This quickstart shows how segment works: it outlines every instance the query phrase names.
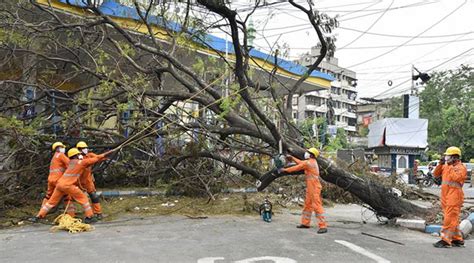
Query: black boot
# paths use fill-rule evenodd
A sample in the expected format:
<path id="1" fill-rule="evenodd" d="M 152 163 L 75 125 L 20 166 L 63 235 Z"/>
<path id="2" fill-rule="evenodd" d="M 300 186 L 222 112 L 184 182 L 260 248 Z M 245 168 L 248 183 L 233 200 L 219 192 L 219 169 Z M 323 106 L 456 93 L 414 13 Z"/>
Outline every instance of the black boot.
<path id="1" fill-rule="evenodd" d="M 95 217 L 97 220 L 102 220 L 103 219 L 103 215 L 101 214 L 96 214 Z"/>
<path id="2" fill-rule="evenodd" d="M 441 240 L 433 244 L 434 247 L 439 248 L 449 248 L 452 246 L 446 242 L 447 241 Z"/>
<path id="3" fill-rule="evenodd" d="M 462 240 L 453 240 L 452 242 L 452 246 L 455 247 L 463 247 L 464 245 L 464 241 Z"/>
<path id="4" fill-rule="evenodd" d="M 87 217 L 84 219 L 84 223 L 87 224 L 92 224 L 97 222 L 97 219 L 94 217 Z"/>
<path id="5" fill-rule="evenodd" d="M 305 229 L 307 229 L 311 227 L 306 225 L 301 224 L 297 226 L 296 227 L 296 228 Z"/>
<path id="6" fill-rule="evenodd" d="M 327 228 L 321 228 L 316 232 L 319 234 L 327 233 L 328 232 Z"/>
<path id="7" fill-rule="evenodd" d="M 35 217 L 28 218 L 28 221 L 34 223 L 38 223 L 40 219 L 40 218 L 35 216 Z"/>

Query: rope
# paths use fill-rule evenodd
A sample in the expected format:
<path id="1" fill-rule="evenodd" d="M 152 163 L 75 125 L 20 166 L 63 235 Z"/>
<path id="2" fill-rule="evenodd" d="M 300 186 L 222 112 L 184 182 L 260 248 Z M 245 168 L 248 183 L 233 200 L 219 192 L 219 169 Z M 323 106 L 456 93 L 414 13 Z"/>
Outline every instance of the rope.
<path id="1" fill-rule="evenodd" d="M 55 226 L 51 227 L 50 231 L 55 232 L 59 230 L 65 230 L 69 232 L 69 233 L 73 233 L 86 232 L 94 230 L 94 227 L 89 224 L 82 223 L 81 219 L 74 218 L 67 214 L 64 213 L 60 215 L 54 220 L 54 224 L 58 224 L 58 226 Z"/>
<path id="2" fill-rule="evenodd" d="M 65 230 L 69 232 L 70 233 L 74 233 L 85 232 L 94 230 L 94 227 L 89 224 L 82 223 L 81 219 L 74 218 L 68 214 L 66 214 L 67 210 L 74 200 L 70 197 L 69 200 L 63 213 L 54 219 L 53 224 L 57 224 L 57 226 L 53 226 L 50 230 L 51 232 L 55 232 L 59 230 Z"/>

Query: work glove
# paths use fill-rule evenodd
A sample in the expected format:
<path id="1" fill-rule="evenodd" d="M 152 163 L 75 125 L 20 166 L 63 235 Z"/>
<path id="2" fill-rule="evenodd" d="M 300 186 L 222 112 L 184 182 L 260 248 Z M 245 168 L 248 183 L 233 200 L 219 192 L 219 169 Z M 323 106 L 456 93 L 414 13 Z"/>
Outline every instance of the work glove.
<path id="1" fill-rule="evenodd" d="M 284 169 L 282 168 L 278 168 L 277 173 L 280 174 L 284 172 Z"/>
<path id="2" fill-rule="evenodd" d="M 440 186 L 442 182 L 442 178 L 440 177 L 434 177 L 433 180 L 436 185 Z"/>
<path id="3" fill-rule="evenodd" d="M 439 164 L 444 165 L 445 163 L 445 161 L 444 156 L 442 156 L 439 161 Z"/>

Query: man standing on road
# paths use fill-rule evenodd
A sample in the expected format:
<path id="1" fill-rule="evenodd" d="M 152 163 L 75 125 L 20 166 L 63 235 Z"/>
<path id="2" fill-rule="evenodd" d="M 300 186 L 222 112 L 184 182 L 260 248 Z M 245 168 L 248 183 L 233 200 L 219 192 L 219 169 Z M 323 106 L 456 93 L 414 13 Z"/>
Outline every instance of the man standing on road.
<path id="1" fill-rule="evenodd" d="M 316 159 L 319 155 L 319 151 L 315 148 L 309 148 L 304 155 L 305 160 L 303 161 L 290 155 L 290 158 L 297 164 L 294 166 L 280 169 L 279 172 L 285 172 L 289 173 L 304 170 L 306 186 L 306 194 L 304 207 L 302 213 L 301 224 L 296 228 L 310 228 L 310 224 L 313 211 L 315 212 L 319 227 L 318 234 L 327 233 L 327 224 L 324 217 L 324 212 L 322 204 L 321 194 L 322 186 L 319 177 L 319 168 Z"/>
<path id="2" fill-rule="evenodd" d="M 464 201 L 463 185 L 467 174 L 467 169 L 461 162 L 460 158 L 461 154 L 461 150 L 457 147 L 449 147 L 444 154 L 445 156 L 441 158 L 433 173 L 434 177 L 441 177 L 441 206 L 444 218 L 441 233 L 441 240 L 434 244 L 433 245 L 438 248 L 445 248 L 453 246 L 459 247 L 464 245 L 462 234 L 459 228 L 459 218 L 461 211 L 461 207 Z"/>

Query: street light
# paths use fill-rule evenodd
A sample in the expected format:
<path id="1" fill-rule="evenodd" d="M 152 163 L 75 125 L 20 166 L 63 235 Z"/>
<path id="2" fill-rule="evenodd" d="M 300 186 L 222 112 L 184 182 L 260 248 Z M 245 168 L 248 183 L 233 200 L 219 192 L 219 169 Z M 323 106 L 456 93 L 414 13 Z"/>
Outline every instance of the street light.
<path id="1" fill-rule="evenodd" d="M 411 89 L 412 96 L 415 92 L 415 82 L 416 80 L 421 79 L 422 83 L 425 83 L 429 81 L 431 77 L 426 73 L 423 73 L 418 70 L 413 64 L 412 66 L 412 91 Z M 416 76 L 414 71 L 415 71 L 418 73 Z"/>

